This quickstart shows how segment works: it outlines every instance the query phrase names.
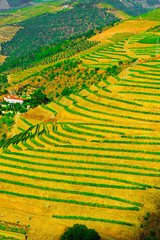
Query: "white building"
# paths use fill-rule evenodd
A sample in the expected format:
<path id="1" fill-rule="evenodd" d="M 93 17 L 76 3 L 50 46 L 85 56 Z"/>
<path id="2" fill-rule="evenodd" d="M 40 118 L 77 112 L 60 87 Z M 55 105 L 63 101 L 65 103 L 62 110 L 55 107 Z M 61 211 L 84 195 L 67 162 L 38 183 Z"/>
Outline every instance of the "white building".
<path id="1" fill-rule="evenodd" d="M 70 5 L 63 5 L 63 9 L 69 9 L 70 7 Z"/>
<path id="2" fill-rule="evenodd" d="M 14 96 L 9 95 L 6 97 L 4 97 L 4 101 L 8 102 L 9 103 L 15 104 L 16 103 L 20 103 L 22 105 L 24 101 L 25 100 L 27 100 L 23 98 L 19 98 Z"/>

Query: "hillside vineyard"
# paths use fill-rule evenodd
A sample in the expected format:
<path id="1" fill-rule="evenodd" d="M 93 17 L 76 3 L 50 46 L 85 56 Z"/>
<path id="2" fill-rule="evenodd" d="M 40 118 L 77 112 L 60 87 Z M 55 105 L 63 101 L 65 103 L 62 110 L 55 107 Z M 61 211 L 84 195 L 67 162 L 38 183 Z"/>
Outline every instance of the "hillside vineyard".
<path id="1" fill-rule="evenodd" d="M 159 221 L 160 181 L 160 50 L 159 46 L 160 32 L 160 10 L 158 9 L 152 12 L 114 24 L 114 26 L 96 34 L 90 34 L 91 39 L 82 33 L 85 29 L 77 29 L 77 33 L 81 33 L 79 37 L 66 40 L 60 45 L 43 46 L 44 53 L 41 53 L 38 47 L 32 55 L 27 52 L 25 41 L 22 56 L 19 46 L 15 44 L 30 27 L 29 23 L 35 24 L 34 20 L 38 18 L 41 24 L 45 14 L 24 22 L 20 32 L 16 32 L 12 40 L 2 43 L 2 53 L 10 56 L 0 68 L 2 89 L 4 84 L 8 84 L 8 91 L 17 91 L 28 94 L 24 90 L 26 86 L 33 86 L 44 90 L 45 94 L 52 99 L 46 104 L 42 104 L 32 108 L 32 104 L 24 113 L 17 112 L 14 117 L 14 123 L 7 137 L 1 142 L 0 155 L 0 239 L 42 240 L 59 239 L 66 228 L 77 224 L 84 224 L 89 228 L 95 229 L 100 235 L 102 240 L 108 239 L 117 240 L 159 239 Z M 114 17 L 104 10 L 99 10 L 100 17 Z M 47 15 L 46 21 L 50 24 L 56 15 L 46 13 Z M 43 38 L 49 32 L 49 27 L 43 30 Z M 98 17 L 91 23 L 98 24 Z M 60 11 L 60 15 L 66 14 L 67 11 Z M 77 14 L 85 14 L 81 9 Z M 40 47 L 45 45 L 42 40 Z M 14 50 L 17 55 L 18 59 L 14 56 Z M 90 14 L 89 8 L 85 10 Z M 76 28 L 78 22 L 74 22 Z M 48 41 L 52 41 L 52 35 Z M 68 54 L 72 48 L 72 53 Z M 26 61 L 23 56 L 27 56 Z M 88 18 L 87 29 L 89 25 Z"/>

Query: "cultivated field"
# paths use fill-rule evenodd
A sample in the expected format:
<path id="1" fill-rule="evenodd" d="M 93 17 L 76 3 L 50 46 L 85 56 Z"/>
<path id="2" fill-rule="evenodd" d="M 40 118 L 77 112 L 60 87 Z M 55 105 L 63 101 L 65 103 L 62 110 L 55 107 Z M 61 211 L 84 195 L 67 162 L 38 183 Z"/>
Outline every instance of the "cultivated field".
<path id="1" fill-rule="evenodd" d="M 158 24 L 150 21 L 145 27 L 143 22 L 135 36 L 136 29 L 129 34 L 129 30 L 113 37 L 120 25 L 114 27 L 111 34 L 104 33 L 96 38 L 100 41 L 112 37 L 109 42 L 97 46 L 80 56 L 83 61 L 83 67 L 94 68 L 98 67 L 98 71 L 105 70 L 109 67 L 118 66 L 134 58 L 137 59 L 118 75 L 104 78 L 96 84 L 86 87 L 78 93 L 71 94 L 60 98 L 58 102 L 52 102 L 47 105 L 40 106 L 16 117 L 16 123 L 12 131 L 13 137 L 5 141 L 1 149 L 0 158 L 0 192 L 1 196 L 0 200 L 1 220 L 14 224 L 18 224 L 19 228 L 26 228 L 23 234 L 16 230 L 17 239 L 24 239 L 24 235 L 28 234 L 28 239 L 57 239 L 67 226 L 71 226 L 75 223 L 81 223 L 97 230 L 103 239 L 113 238 L 118 240 L 138 240 L 143 219 L 155 210 L 160 194 L 160 152 L 159 148 L 160 144 L 160 78 L 159 74 L 160 58 L 159 49 L 154 41 L 149 43 L 141 42 L 146 36 L 154 40 L 153 32 L 143 33 L 147 29 Z M 131 27 L 125 21 L 121 26 Z M 132 21 L 128 23 L 136 25 L 136 22 Z M 2 229 L 4 236 L 6 230 Z M 18 234 L 23 235 L 18 238 Z"/>

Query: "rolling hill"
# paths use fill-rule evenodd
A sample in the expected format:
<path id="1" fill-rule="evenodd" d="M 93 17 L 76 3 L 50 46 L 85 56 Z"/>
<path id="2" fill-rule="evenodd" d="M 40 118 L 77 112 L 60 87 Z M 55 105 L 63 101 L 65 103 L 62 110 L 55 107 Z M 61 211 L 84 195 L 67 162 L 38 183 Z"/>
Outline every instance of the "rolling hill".
<path id="1" fill-rule="evenodd" d="M 124 0 L 97 0 L 93 3 L 103 3 L 110 4 L 119 9 L 131 15 L 138 15 L 148 11 L 152 8 L 152 9 L 155 8 L 160 7 L 160 1 L 158 0 L 143 0 L 137 1 L 139 0 L 134 1 Z M 33 0 L 1 0 L 0 10 L 1 9 L 8 9 L 8 6 L 10 6 L 10 8 L 19 7 L 26 4 L 38 4 L 46 1 L 40 0 L 41 1 Z M 62 3 L 69 4 L 69 5 L 78 1 L 74 0 L 68 0 L 66 1 L 61 1 Z M 92 3 L 94 2 L 91 0 L 79 0 L 78 2 L 83 4 L 86 3 Z M 58 0 L 54 0 L 54 2 L 58 2 Z"/>
<path id="2" fill-rule="evenodd" d="M 26 112 L 15 114 L 14 123 L 5 140 L 1 142 L 0 151 L 0 211 L 1 215 L 0 224 L 0 239 L 19 239 L 23 240 L 27 237 L 32 240 L 53 239 L 57 240 L 66 228 L 76 223 L 83 224 L 98 231 L 102 240 L 110 239 L 123 240 L 160 239 L 159 230 L 160 168 L 160 92 L 160 51 L 158 41 L 160 34 L 159 28 L 160 22 L 160 9 L 115 23 L 112 27 L 96 28 L 96 18 L 90 22 L 91 28 L 83 29 L 79 35 L 73 36 L 57 43 L 43 44 L 32 51 L 21 53 L 19 50 L 20 32 L 24 38 L 23 32 L 32 22 L 32 27 L 42 19 L 46 19 L 45 25 L 50 24 L 53 13 L 43 13 L 31 19 L 26 16 L 26 10 L 24 9 L 23 21 L 18 21 L 15 16 L 6 16 L 1 29 L 3 29 L 2 36 L 5 41 L 2 45 L 2 50 L 11 55 L 0 68 L 1 74 L 1 98 L 4 90 L 19 96 L 29 96 L 39 89 L 50 98 L 50 102 L 30 109 Z M 104 9 L 110 11 L 104 4 L 97 3 L 94 9 L 107 16 L 108 12 L 104 13 Z M 74 9 L 70 9 L 62 12 L 67 14 Z M 86 21 L 89 25 L 89 15 L 86 14 Z M 63 14 L 57 5 L 57 13 Z M 84 13 L 90 11 L 82 6 Z M 8 18 L 10 25 L 5 25 Z M 23 44 L 22 40 L 22 49 L 26 50 Z M 17 58 L 12 55 L 17 54 Z"/>
<path id="3" fill-rule="evenodd" d="M 156 46 L 154 42 L 144 47 L 144 43 L 140 43 L 140 39 L 144 39 L 149 33 L 141 33 L 126 37 L 121 34 L 125 40 L 119 41 L 118 36 L 114 36 L 117 40 L 114 45 L 108 47 L 103 45 L 88 56 L 88 64 L 87 68 L 92 69 L 95 61 L 94 67 L 99 66 L 98 72 L 92 71 L 93 76 L 99 81 L 94 83 L 78 92 L 72 92 L 46 105 L 39 106 L 23 114 L 18 114 L 15 120 L 16 124 L 13 128 L 13 136 L 4 142 L 0 153 L 1 177 L 1 206 L 5 208 L 3 220 L 5 220 L 12 208 L 12 222 L 20 221 L 20 225 L 29 226 L 27 233 L 31 239 L 49 239 L 53 236 L 58 240 L 58 234 L 62 233 L 65 226 L 70 226 L 77 222 L 97 230 L 103 239 L 108 236 L 115 239 L 141 239 L 143 221 L 149 221 L 150 217 L 156 210 L 156 203 L 159 198 L 160 178 L 159 169 L 159 146 L 160 142 L 159 129 L 159 80 L 159 57 L 156 53 Z M 121 74 L 108 76 L 104 67 L 118 60 L 127 61 L 123 58 L 137 56 L 138 60 L 130 65 Z M 47 217 L 47 223 L 58 227 L 50 228 L 49 232 L 45 230 L 47 226 L 42 224 Z M 76 65 L 71 71 L 75 73 L 78 69 Z M 11 207 L 7 209 L 6 202 L 9 202 Z M 106 61 L 112 56 L 112 61 Z M 150 227 L 148 231 L 154 231 Z M 43 73 L 48 75 L 47 70 Z M 86 66 L 86 59 L 83 60 Z M 17 211 L 20 211 L 17 218 Z M 38 225 L 33 224 L 38 221 Z"/>

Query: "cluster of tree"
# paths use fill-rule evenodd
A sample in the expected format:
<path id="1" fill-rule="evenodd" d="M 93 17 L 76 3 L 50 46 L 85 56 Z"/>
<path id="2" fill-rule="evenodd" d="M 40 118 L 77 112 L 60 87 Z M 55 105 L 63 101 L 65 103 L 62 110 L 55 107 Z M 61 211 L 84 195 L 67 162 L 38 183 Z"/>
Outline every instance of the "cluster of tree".
<path id="1" fill-rule="evenodd" d="M 1 116 L 0 119 L 0 145 L 4 142 L 7 136 L 6 131 L 7 133 L 7 129 L 11 130 L 9 129 L 13 126 L 14 122 L 14 114 L 12 113 L 8 113 L 6 114 Z M 1 113 L 1 109 L 0 111 Z"/>
<path id="2" fill-rule="evenodd" d="M 160 25 L 158 25 L 154 27 L 147 30 L 148 32 L 152 31 L 150 32 L 160 32 Z"/>
<path id="3" fill-rule="evenodd" d="M 67 96 L 71 94 L 72 93 L 76 93 L 80 91 L 84 88 L 89 86 L 94 83 L 98 83 L 100 81 L 106 76 L 111 75 L 111 73 L 116 72 L 118 67 L 113 67 L 113 70 L 111 67 L 111 71 L 107 70 L 103 72 L 103 74 L 99 72 L 100 68 L 91 69 L 87 68 L 86 69 L 82 68 L 83 69 L 79 68 L 79 64 L 80 65 L 80 67 L 82 62 L 80 60 L 72 59 L 68 59 L 57 63 L 53 66 L 47 68 L 41 71 L 38 74 L 34 75 L 35 79 L 40 79 L 39 84 L 40 87 L 44 86 L 43 87 L 44 91 L 46 88 L 48 93 L 51 85 L 52 87 L 49 92 L 52 92 L 51 96 L 52 96 L 54 100 L 61 96 Z"/>
<path id="4" fill-rule="evenodd" d="M 37 89 L 39 90 L 35 90 L 33 94 L 29 95 L 31 96 L 31 98 L 27 100 L 25 104 L 29 104 L 31 107 L 35 107 L 42 104 L 47 104 L 50 100 L 45 93 L 42 92 L 41 89 Z"/>
<path id="5" fill-rule="evenodd" d="M 15 57 L 17 56 L 13 55 L 7 58 L 5 62 L 0 67 L 0 72 L 3 72 L 7 70 L 9 71 L 10 70 L 17 67 L 22 69 L 26 69 L 26 68 L 35 66 L 37 64 L 41 61 L 41 63 L 49 63 L 49 61 L 53 62 L 54 55 L 56 60 L 54 61 L 59 60 L 64 57 L 68 57 L 66 55 L 71 56 L 83 50 L 85 50 L 98 43 L 96 43 L 87 41 L 86 39 L 94 35 L 94 30 L 90 30 L 86 33 L 81 35 L 70 37 L 69 39 L 60 41 L 60 42 L 41 47 L 23 56 L 16 58 Z"/>
<path id="6" fill-rule="evenodd" d="M 128 66 L 137 60 L 137 58 L 134 58 L 129 60 L 122 62 L 124 61 L 119 61 L 119 65 L 113 65 L 112 67 L 108 67 L 106 70 L 106 74 L 107 76 L 111 75 L 115 76 L 119 74 L 124 68 L 125 67 L 128 65 Z"/>
<path id="7" fill-rule="evenodd" d="M 139 232 L 139 239 L 142 240 L 159 240 L 160 238 L 160 202 L 158 198 L 155 208 L 156 209 L 152 212 L 147 212 L 145 216 L 144 216 L 140 227 L 141 227 L 140 231 Z"/>
<path id="8" fill-rule="evenodd" d="M 0 112 L 2 116 L 2 112 L 11 112 L 15 113 L 18 112 L 22 112 L 20 113 L 26 112 L 26 106 L 24 105 L 19 104 L 21 103 L 12 104 L 6 103 L 4 100 L 3 105 L 4 106 L 0 105 Z"/>
<path id="9" fill-rule="evenodd" d="M 6 73 L 1 73 L 0 76 L 0 94 L 4 94 L 8 93 L 7 87 L 9 87 L 9 85 L 7 75 Z"/>
<path id="10" fill-rule="evenodd" d="M 105 26 L 119 20 L 112 14 L 107 12 L 106 9 L 96 7 L 96 6 L 92 5 L 92 9 L 82 6 L 76 7 L 67 11 L 60 11 L 55 14 L 47 13 L 29 19 L 17 24 L 20 28 L 19 30 L 11 40 L 12 41 L 5 42 L 1 44 L 1 55 L 11 56 L 10 55 L 18 57 L 25 55 L 30 52 L 45 45 L 58 42 L 61 40 L 66 39 L 72 36 L 74 36 L 88 32 L 90 30 L 95 29 L 102 26 Z"/>
<path id="11" fill-rule="evenodd" d="M 7 75 L 5 74 L 1 74 L 0 77 L 0 84 L 3 84 L 8 82 Z"/>
<path id="12" fill-rule="evenodd" d="M 8 83 L 7 75 L 5 74 L 1 74 L 0 77 L 0 91 L 1 89 L 2 87 L 6 86 L 7 81 Z M 6 89 L 2 91 L 1 90 L 0 93 L 4 94 L 8 92 Z"/>
<path id="13" fill-rule="evenodd" d="M 89 229 L 84 225 L 76 224 L 72 227 L 68 228 L 65 232 L 61 237 L 60 239 L 63 240 L 99 240 L 100 238 L 99 234 L 93 229 Z"/>

